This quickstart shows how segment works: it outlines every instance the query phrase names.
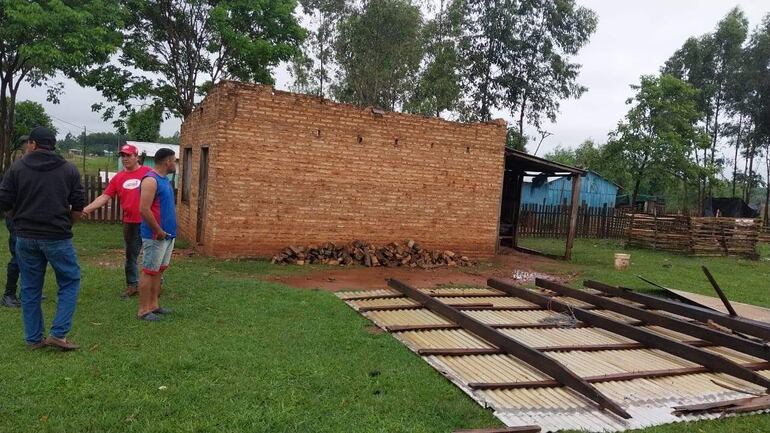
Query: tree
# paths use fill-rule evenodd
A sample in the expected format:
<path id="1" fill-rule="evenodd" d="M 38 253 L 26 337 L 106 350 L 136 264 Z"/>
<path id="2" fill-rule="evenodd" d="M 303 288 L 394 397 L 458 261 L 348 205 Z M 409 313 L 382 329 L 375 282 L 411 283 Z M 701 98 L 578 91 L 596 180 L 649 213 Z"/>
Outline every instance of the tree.
<path id="1" fill-rule="evenodd" d="M 56 103 L 63 84 L 51 80 L 58 74 L 71 77 L 76 76 L 90 66 L 105 63 L 120 43 L 121 39 L 118 29 L 122 26 L 120 9 L 117 0 L 44 0 L 32 2 L 25 0 L 3 0 L 0 4 L 0 170 L 4 170 L 10 162 L 12 142 L 12 130 L 15 123 L 15 111 L 21 83 L 26 82 L 33 86 L 48 86 L 48 100 Z"/>
<path id="2" fill-rule="evenodd" d="M 581 66 L 570 59 L 587 43 L 597 24 L 596 14 L 589 9 L 578 6 L 574 0 L 468 0 L 466 4 L 462 50 L 466 65 L 463 82 L 468 105 L 466 117 L 481 120 L 491 120 L 491 110 L 505 108 L 517 117 L 519 135 L 523 136 L 525 120 L 539 129 L 544 118 L 555 120 L 561 99 L 581 96 L 587 89 L 575 82 Z"/>
<path id="3" fill-rule="evenodd" d="M 440 117 L 442 112 L 456 109 L 460 100 L 461 90 L 459 69 L 461 60 L 458 51 L 458 42 L 461 35 L 462 7 L 461 1 L 453 0 L 448 6 L 441 0 L 436 16 L 423 27 L 423 42 L 425 51 L 424 66 L 422 70 L 416 87 L 406 107 L 407 111 Z"/>
<path id="4" fill-rule="evenodd" d="M 588 8 L 578 6 L 574 0 L 530 0 L 521 2 L 521 10 L 524 15 L 516 46 L 518 50 L 506 50 L 507 64 L 511 65 L 501 77 L 505 91 L 505 103 L 518 118 L 519 133 L 523 135 L 525 120 L 540 131 L 544 118 L 554 122 L 562 99 L 579 98 L 588 88 L 577 83 L 580 65 L 569 61 L 589 40 L 596 28 L 598 20 L 596 14 Z"/>
<path id="5" fill-rule="evenodd" d="M 698 92 L 694 87 L 671 75 L 663 75 L 659 77 L 649 76 L 642 76 L 640 85 L 632 86 L 637 92 L 635 97 L 627 101 L 632 107 L 613 133 L 605 148 L 604 157 L 622 161 L 626 169 L 633 177 L 632 204 L 636 199 L 642 182 L 647 177 L 655 179 L 658 183 L 674 181 L 675 178 L 687 183 L 693 172 L 692 162 L 690 156 L 695 152 L 710 145 L 704 129 L 695 125 L 703 115 L 698 109 Z"/>
<path id="6" fill-rule="evenodd" d="M 513 127 L 508 127 L 506 135 L 506 148 L 522 151 L 526 151 L 526 145 L 528 140 L 527 136 L 520 135 L 518 129 Z"/>
<path id="7" fill-rule="evenodd" d="M 162 120 L 162 108 L 158 105 L 152 105 L 137 111 L 135 111 L 129 115 L 126 126 L 128 138 L 139 141 L 150 142 L 157 142 L 160 135 L 160 128 Z"/>
<path id="8" fill-rule="evenodd" d="M 601 172 L 602 168 L 602 160 L 603 146 L 597 146 L 593 140 L 587 139 L 575 149 L 563 148 L 558 146 L 551 152 L 546 154 L 545 158 L 551 160 L 565 164 Z"/>
<path id="9" fill-rule="evenodd" d="M 728 133 L 737 134 L 736 142 L 740 142 L 742 129 L 724 126 L 724 119 L 737 111 L 744 91 L 736 91 L 737 78 L 742 61 L 742 46 L 748 34 L 748 21 L 740 8 L 734 8 L 719 22 L 715 31 L 697 38 L 690 38 L 666 63 L 662 69 L 663 73 L 668 73 L 686 81 L 700 91 L 698 102 L 699 108 L 704 114 L 705 127 L 710 137 L 710 146 L 703 150 L 702 157 L 696 154 L 696 161 L 700 161 L 704 170 L 720 170 L 716 155 L 719 139 Z M 711 191 L 712 185 L 704 175 L 699 186 L 699 194 L 701 201 Z"/>
<path id="10" fill-rule="evenodd" d="M 32 101 L 23 101 L 16 103 L 13 129 L 11 135 L 12 148 L 14 148 L 22 135 L 27 135 L 34 127 L 43 126 L 48 128 L 56 134 L 57 130 L 54 125 L 50 117 L 45 111 L 44 107 L 40 103 Z"/>
<path id="11" fill-rule="evenodd" d="M 292 60 L 291 71 L 295 78 L 293 90 L 325 97 L 328 90 L 334 54 L 333 48 L 338 34 L 337 27 L 340 20 L 345 17 L 349 10 L 345 0 L 300 0 L 303 9 L 317 29 L 311 32 L 305 43 L 304 52 L 299 54 Z"/>
<path id="12" fill-rule="evenodd" d="M 340 101 L 362 105 L 378 106 L 390 110 L 400 109 L 407 100 L 414 83 L 423 53 L 420 36 L 422 25 L 420 9 L 408 0 L 369 0 L 339 23 L 339 35 L 335 47 L 335 55 L 339 68 L 333 93 Z"/>
<path id="13" fill-rule="evenodd" d="M 138 99 L 156 103 L 173 116 L 184 118 L 191 113 L 197 101 L 219 80 L 228 79 L 264 83 L 273 83 L 271 68 L 297 54 L 299 46 L 306 33 L 294 17 L 295 0 L 127 0 L 123 2 L 127 13 L 126 28 L 123 34 L 125 41 L 118 59 L 119 64 L 106 64 L 77 77 L 80 83 L 97 87 L 114 106 L 106 107 L 100 103 L 93 106 L 94 110 L 103 110 L 105 119 L 113 118 L 119 108 L 119 119 L 125 118 L 133 111 L 132 104 Z"/>
<path id="14" fill-rule="evenodd" d="M 758 185 L 753 180 L 756 174 L 754 164 L 755 157 L 760 156 L 763 150 L 770 152 L 770 14 L 767 14 L 761 23 L 752 33 L 744 54 L 743 68 L 740 78 L 745 86 L 745 93 L 741 105 L 742 114 L 747 120 L 749 127 L 746 137 L 745 155 L 747 162 L 743 177 L 745 182 L 744 193 L 744 199 L 750 201 L 752 196 L 752 190 Z"/>

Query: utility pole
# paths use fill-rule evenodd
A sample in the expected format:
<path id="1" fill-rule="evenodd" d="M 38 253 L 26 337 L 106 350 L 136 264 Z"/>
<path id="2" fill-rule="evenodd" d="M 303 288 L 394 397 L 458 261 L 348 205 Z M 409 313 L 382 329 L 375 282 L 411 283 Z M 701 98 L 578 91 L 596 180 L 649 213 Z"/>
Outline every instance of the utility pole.
<path id="1" fill-rule="evenodd" d="M 82 174 L 85 178 L 86 172 L 86 139 L 87 131 L 86 126 L 83 126 L 84 131 L 83 134 L 83 149 L 82 154 L 83 172 Z"/>

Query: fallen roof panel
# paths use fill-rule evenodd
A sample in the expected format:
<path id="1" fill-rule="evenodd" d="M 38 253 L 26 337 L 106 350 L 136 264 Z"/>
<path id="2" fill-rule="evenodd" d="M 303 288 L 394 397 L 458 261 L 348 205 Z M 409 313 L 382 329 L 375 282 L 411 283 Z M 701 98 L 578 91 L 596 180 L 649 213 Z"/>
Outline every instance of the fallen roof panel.
<path id="1" fill-rule="evenodd" d="M 548 376 L 514 357 L 498 353 L 463 355 L 462 350 L 496 349 L 492 344 L 462 329 L 397 331 L 392 335 L 416 353 L 423 349 L 460 349 L 460 354 L 421 356 L 425 360 L 481 405 L 492 408 L 496 416 L 509 426 L 540 425 L 545 432 L 567 429 L 585 429 L 593 431 L 616 431 L 682 421 L 717 418 L 719 414 L 705 412 L 673 414 L 673 406 L 690 406 L 744 398 L 761 391 L 760 387 L 724 374 L 709 372 L 661 377 L 595 382 L 595 388 L 617 403 L 633 417 L 626 420 L 598 408 L 593 402 L 563 386 L 556 386 L 514 389 L 475 390 L 470 386 L 474 381 L 489 382 L 550 380 Z M 633 375 L 665 368 L 686 368 L 696 364 L 660 350 L 645 348 L 585 351 L 577 350 L 575 346 L 591 347 L 600 344 L 630 344 L 632 340 L 602 329 L 587 327 L 582 323 L 564 319 L 564 315 L 544 310 L 512 311 L 463 311 L 464 314 L 480 317 L 483 321 L 501 324 L 516 322 L 537 326 L 540 321 L 556 321 L 547 329 L 497 329 L 502 333 L 539 349 L 565 347 L 564 351 L 553 351 L 548 354 L 578 372 L 581 377 L 594 377 L 616 373 Z M 361 313 L 384 329 L 393 325 L 433 324 L 432 326 L 458 326 L 423 308 L 414 310 L 370 311 Z M 456 288 L 450 292 L 444 289 L 421 289 L 422 293 L 452 295 L 439 300 L 445 303 L 466 302 L 488 302 L 476 299 L 479 291 L 501 295 L 495 290 Z M 703 349 L 742 365 L 751 365 L 762 360 L 721 347 L 716 346 Z M 692 343 L 692 337 L 657 326 L 639 326 L 646 330 L 675 340 Z M 337 294 L 342 298 L 352 298 L 347 304 L 358 310 L 355 297 L 370 297 L 364 292 Z M 498 298 L 499 302 L 513 305 L 524 300 L 511 296 Z M 377 292 L 384 296 L 391 296 L 384 305 L 392 305 L 397 295 L 388 290 Z M 609 310 L 591 310 L 600 314 L 617 317 Z M 756 372 L 770 379 L 770 369 Z"/>

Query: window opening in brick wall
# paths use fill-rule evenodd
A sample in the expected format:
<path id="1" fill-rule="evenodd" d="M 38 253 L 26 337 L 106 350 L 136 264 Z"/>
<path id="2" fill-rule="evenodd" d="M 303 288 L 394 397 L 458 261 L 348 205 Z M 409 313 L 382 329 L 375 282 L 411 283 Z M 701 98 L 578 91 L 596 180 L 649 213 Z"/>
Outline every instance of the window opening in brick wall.
<path id="1" fill-rule="evenodd" d="M 316 129 L 315 132 L 315 136 L 318 138 L 322 137 L 321 136 L 321 131 L 320 129 Z"/>
<path id="2" fill-rule="evenodd" d="M 183 203 L 189 203 L 190 197 L 191 171 L 192 161 L 192 148 L 186 147 L 183 151 L 183 158 L 182 165 L 183 163 L 182 182 L 182 195 L 181 199 Z"/>
<path id="3" fill-rule="evenodd" d="M 357 135 L 357 142 L 358 144 L 362 144 L 363 142 L 363 138 L 360 134 L 358 137 Z"/>

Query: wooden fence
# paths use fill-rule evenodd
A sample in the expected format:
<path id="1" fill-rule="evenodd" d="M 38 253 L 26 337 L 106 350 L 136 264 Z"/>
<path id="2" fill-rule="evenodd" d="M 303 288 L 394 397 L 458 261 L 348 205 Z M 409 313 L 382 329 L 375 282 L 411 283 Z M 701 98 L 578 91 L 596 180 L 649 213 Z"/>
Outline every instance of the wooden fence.
<path id="1" fill-rule="evenodd" d="M 117 195 L 109 201 L 107 205 L 97 210 L 90 216 L 89 220 L 94 222 L 113 223 L 111 224 L 122 223 L 122 213 Z M 99 196 L 102 195 L 107 186 L 107 182 L 100 176 L 86 175 L 83 180 L 85 189 L 86 201 L 90 203 Z"/>
<path id="2" fill-rule="evenodd" d="M 565 205 L 551 205 L 527 204 L 522 206 L 520 213 L 519 235 L 525 237 L 566 237 L 568 232 L 571 206 Z M 630 225 L 631 214 L 626 210 L 604 207 L 595 207 L 579 206 L 578 211 L 576 229 L 576 237 L 589 238 L 624 238 Z"/>

